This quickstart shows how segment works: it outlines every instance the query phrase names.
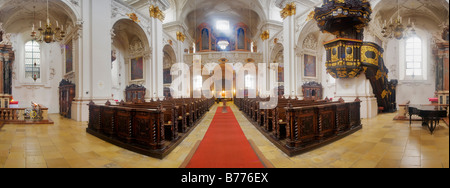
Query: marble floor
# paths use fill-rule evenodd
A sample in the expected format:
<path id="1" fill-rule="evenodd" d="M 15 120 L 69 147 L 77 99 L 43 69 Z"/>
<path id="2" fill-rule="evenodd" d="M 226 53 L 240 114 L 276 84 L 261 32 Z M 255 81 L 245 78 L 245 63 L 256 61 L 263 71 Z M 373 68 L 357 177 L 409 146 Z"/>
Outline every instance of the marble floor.
<path id="1" fill-rule="evenodd" d="M 384 114 L 372 119 L 363 120 L 363 129 L 345 138 L 307 153 L 293 157 L 289 157 L 271 143 L 232 105 L 233 110 L 247 138 L 255 142 L 258 148 L 275 168 L 449 168 L 449 127 L 442 122 L 433 136 L 417 122 L 410 127 L 408 122 L 393 121 L 395 114 Z M 12 124 L 4 125 L 0 130 L 0 168 L 178 168 L 182 164 L 197 142 L 202 140 L 213 118 L 217 105 L 215 105 L 191 134 L 163 160 L 156 159 L 131 152 L 103 141 L 86 133 L 87 122 L 77 122 L 62 118 L 56 114 L 49 115 L 56 124 L 52 125 L 16 125 Z"/>

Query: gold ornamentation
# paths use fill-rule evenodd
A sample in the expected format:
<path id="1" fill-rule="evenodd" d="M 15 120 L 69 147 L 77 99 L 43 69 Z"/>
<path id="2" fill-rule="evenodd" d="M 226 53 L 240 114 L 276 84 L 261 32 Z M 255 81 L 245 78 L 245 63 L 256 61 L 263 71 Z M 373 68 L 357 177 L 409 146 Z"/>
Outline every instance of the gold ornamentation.
<path id="1" fill-rule="evenodd" d="M 162 23 L 163 22 L 165 18 L 165 14 L 160 10 L 158 6 L 155 7 L 154 5 L 151 5 L 149 9 L 150 15 L 150 17 L 159 19 Z"/>
<path id="2" fill-rule="evenodd" d="M 186 37 L 182 32 L 177 32 L 177 40 L 183 42 L 185 41 Z"/>
<path id="3" fill-rule="evenodd" d="M 284 19 L 290 16 L 295 16 L 296 14 L 296 7 L 295 2 L 290 3 L 286 4 L 286 6 L 281 12 L 281 17 Z"/>
<path id="4" fill-rule="evenodd" d="M 379 59 L 380 53 L 378 49 L 374 47 L 365 45 L 364 44 L 361 48 L 361 62 L 371 64 L 377 66 L 378 66 Z M 373 58 L 367 57 L 368 53 L 370 53 L 371 51 L 374 55 L 374 57 Z"/>
<path id="5" fill-rule="evenodd" d="M 376 80 L 379 80 L 383 75 L 383 73 L 379 70 L 378 69 L 376 76 Z"/>
<path id="6" fill-rule="evenodd" d="M 306 22 L 307 22 L 314 19 L 315 13 L 314 11 L 311 11 L 308 16 L 306 20 Z"/>
<path id="7" fill-rule="evenodd" d="M 270 38 L 270 34 L 268 30 L 265 31 L 264 30 L 260 36 L 262 40 L 263 41 L 268 40 Z"/>
<path id="8" fill-rule="evenodd" d="M 384 90 L 383 91 L 381 95 L 381 96 L 383 99 L 386 98 L 387 94 L 388 96 L 388 91 Z"/>
<path id="9" fill-rule="evenodd" d="M 131 13 L 126 15 L 128 16 L 128 17 L 136 23 L 140 22 L 140 21 L 135 13 Z"/>

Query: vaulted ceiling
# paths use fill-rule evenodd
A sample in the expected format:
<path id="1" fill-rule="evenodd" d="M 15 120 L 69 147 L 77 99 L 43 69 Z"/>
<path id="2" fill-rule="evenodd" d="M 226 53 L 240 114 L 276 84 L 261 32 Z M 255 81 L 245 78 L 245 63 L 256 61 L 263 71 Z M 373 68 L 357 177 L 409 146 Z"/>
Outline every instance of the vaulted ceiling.
<path id="1" fill-rule="evenodd" d="M 25 29 L 31 29 L 33 22 L 38 28 L 40 20 L 44 24 L 46 21 L 47 15 L 47 11 L 46 0 L 2 0 L 0 3 L 0 20 L 3 24 L 4 28 L 6 28 L 8 32 L 21 32 Z M 61 24 L 69 25 L 73 23 L 74 16 L 72 11 L 65 4 L 59 0 L 49 0 L 49 17 L 51 21 L 55 24 L 55 19 Z"/>
<path id="2" fill-rule="evenodd" d="M 449 6 L 448 2 L 445 0 L 379 0 L 379 2 L 373 7 L 374 11 L 374 16 L 379 18 L 388 20 L 391 18 L 396 18 L 399 13 L 403 17 L 425 17 L 433 21 L 438 22 L 444 22 L 448 20 Z"/>
<path id="3" fill-rule="evenodd" d="M 195 28 L 199 25 L 203 23 L 208 23 L 214 27 L 217 20 L 226 20 L 230 22 L 231 27 L 236 24 L 241 22 L 249 26 L 251 32 L 253 37 L 257 32 L 257 28 L 261 21 L 261 20 L 265 20 L 265 16 L 261 6 L 257 0 L 236 0 L 232 1 L 212 0 L 188 0 L 188 2 L 182 10 L 180 17 L 183 22 L 188 26 L 190 35 L 194 37 Z"/>

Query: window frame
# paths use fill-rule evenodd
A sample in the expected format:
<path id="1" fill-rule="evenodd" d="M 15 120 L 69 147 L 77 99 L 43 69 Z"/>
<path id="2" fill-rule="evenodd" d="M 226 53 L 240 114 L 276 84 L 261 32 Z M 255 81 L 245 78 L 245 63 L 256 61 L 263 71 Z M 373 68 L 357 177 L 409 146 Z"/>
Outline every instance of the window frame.
<path id="1" fill-rule="evenodd" d="M 23 62 L 24 67 L 23 72 L 24 70 L 24 76 L 25 80 L 29 81 L 30 80 L 35 82 L 36 83 L 40 82 L 41 79 L 42 81 L 42 46 L 36 41 L 32 40 L 28 40 L 24 45 L 24 64 Z M 27 71 L 27 66 L 29 65 L 26 61 L 31 59 L 32 64 L 31 62 L 32 69 L 36 69 L 37 68 L 39 72 L 38 75 L 39 75 L 36 81 L 33 80 L 33 76 L 35 75 L 27 76 L 27 74 L 31 72 L 29 71 Z M 27 49 L 29 46 L 30 45 L 34 46 L 32 48 L 38 47 L 38 52 L 33 51 L 35 49 L 31 49 L 33 50 L 31 51 L 27 51 Z M 33 65 L 36 60 L 38 60 L 38 62 L 36 68 Z M 39 58 L 35 58 L 34 56 L 35 54 L 39 54 Z M 32 54 L 32 57 L 30 58 L 26 56 L 30 54 Z M 33 72 L 32 70 L 31 73 Z"/>
<path id="2" fill-rule="evenodd" d="M 399 74 L 399 79 L 400 81 L 413 82 L 423 82 L 428 80 L 428 55 L 429 57 L 428 49 L 430 49 L 426 46 L 429 44 L 429 40 L 423 35 L 418 31 L 417 34 L 410 37 L 406 39 L 399 41 L 399 70 L 400 76 Z M 421 75 L 417 75 L 411 76 L 407 75 L 407 41 L 413 37 L 417 37 L 421 42 L 421 50 L 420 48 L 421 54 L 421 59 L 420 64 L 421 64 L 420 68 L 422 73 Z"/>
<path id="3" fill-rule="evenodd" d="M 422 43 L 423 43 L 421 39 L 417 36 L 413 36 L 405 40 L 405 78 L 409 78 L 413 80 L 417 77 L 422 77 L 423 79 L 423 58 Z M 420 55 L 416 54 L 420 52 Z M 411 58 L 411 60 L 407 59 Z M 413 40 L 415 41 L 410 41 Z"/>

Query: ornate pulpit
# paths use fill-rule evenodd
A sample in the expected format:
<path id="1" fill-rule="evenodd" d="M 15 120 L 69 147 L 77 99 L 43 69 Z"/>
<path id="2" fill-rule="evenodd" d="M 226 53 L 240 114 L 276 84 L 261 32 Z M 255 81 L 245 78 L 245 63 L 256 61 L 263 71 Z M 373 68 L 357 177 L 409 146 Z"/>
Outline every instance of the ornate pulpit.
<path id="1" fill-rule="evenodd" d="M 369 42 L 364 42 L 364 28 L 368 25 L 371 20 L 370 16 L 372 12 L 370 3 L 366 0 L 324 0 L 322 7 L 316 7 L 314 17 L 321 31 L 335 35 L 337 38 L 324 44 L 326 51 L 326 61 L 327 73 L 337 79 L 353 79 L 365 74 L 372 86 L 377 100 L 379 111 L 388 112 L 396 111 L 395 93 L 397 82 L 396 80 L 388 81 L 388 71 L 384 64 L 383 57 L 384 50 L 377 44 Z"/>

